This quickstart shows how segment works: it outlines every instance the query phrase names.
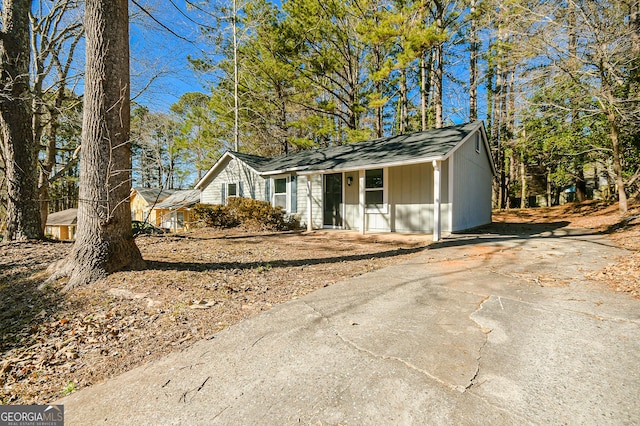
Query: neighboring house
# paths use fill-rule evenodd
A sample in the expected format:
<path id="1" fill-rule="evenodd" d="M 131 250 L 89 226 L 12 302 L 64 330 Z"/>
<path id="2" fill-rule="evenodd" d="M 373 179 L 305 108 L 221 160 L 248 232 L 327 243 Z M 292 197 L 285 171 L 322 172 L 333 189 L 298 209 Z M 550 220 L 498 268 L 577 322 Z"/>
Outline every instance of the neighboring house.
<path id="1" fill-rule="evenodd" d="M 71 240 L 75 239 L 77 224 L 77 208 L 73 208 L 50 214 L 47 216 L 45 234 L 59 240 Z"/>
<path id="2" fill-rule="evenodd" d="M 140 188 L 136 187 L 131 189 L 130 202 L 131 214 L 132 220 L 145 221 L 155 225 L 159 225 L 159 220 L 155 217 L 156 213 L 153 207 L 164 200 L 176 191 L 158 188 Z"/>
<path id="3" fill-rule="evenodd" d="M 351 144 L 301 152 L 274 158 L 267 158 L 227 151 L 194 188 L 201 190 L 201 203 L 224 204 L 229 196 L 240 196 L 269 201 L 273 206 L 280 206 L 289 213 L 298 215 L 308 229 L 329 228 L 358 230 L 362 232 L 410 232 L 433 233 L 435 241 L 439 239 L 442 231 L 448 233 L 477 227 L 491 222 L 492 184 L 495 169 L 483 122 L 476 122 Z"/>
<path id="4" fill-rule="evenodd" d="M 153 213 L 156 220 L 155 225 L 175 232 L 181 230 L 188 229 L 190 225 L 195 219 L 193 213 L 193 207 L 200 202 L 200 190 L 182 190 L 176 191 L 171 195 L 153 207 Z"/>

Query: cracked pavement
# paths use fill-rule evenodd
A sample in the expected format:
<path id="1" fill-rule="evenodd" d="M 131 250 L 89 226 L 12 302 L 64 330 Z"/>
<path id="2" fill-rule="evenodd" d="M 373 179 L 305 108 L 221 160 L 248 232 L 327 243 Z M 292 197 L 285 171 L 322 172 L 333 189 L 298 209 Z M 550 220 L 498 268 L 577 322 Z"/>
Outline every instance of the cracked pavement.
<path id="1" fill-rule="evenodd" d="M 456 235 L 428 248 L 421 256 L 410 262 L 348 280 L 279 306 L 221 332 L 213 338 L 62 399 L 67 425 L 107 424 L 273 424 L 356 425 L 373 424 L 640 424 L 640 301 L 614 293 L 586 279 L 585 275 L 606 265 L 625 252 L 612 246 L 605 237 L 565 228 L 544 227 L 510 235 L 491 233 L 491 227 L 475 234 Z"/>

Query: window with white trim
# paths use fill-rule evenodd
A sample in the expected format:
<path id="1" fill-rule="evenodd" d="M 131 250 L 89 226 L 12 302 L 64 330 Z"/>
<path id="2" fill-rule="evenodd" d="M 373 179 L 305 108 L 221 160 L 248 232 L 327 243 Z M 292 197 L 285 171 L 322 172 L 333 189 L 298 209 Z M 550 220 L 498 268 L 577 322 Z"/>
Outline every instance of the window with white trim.
<path id="1" fill-rule="evenodd" d="M 283 210 L 287 211 L 288 187 L 288 177 L 273 178 L 273 191 L 272 206 L 280 206 Z"/>
<path id="2" fill-rule="evenodd" d="M 365 171 L 365 204 L 367 212 L 384 212 L 386 209 L 386 176 L 385 169 L 372 169 Z"/>
<path id="3" fill-rule="evenodd" d="M 236 197 L 241 196 L 241 186 L 240 182 L 233 182 L 229 183 L 223 183 L 221 191 L 222 205 L 226 204 L 229 197 Z"/>
<path id="4" fill-rule="evenodd" d="M 228 183 L 227 186 L 227 197 L 235 197 L 239 195 L 238 192 L 238 184 L 236 183 Z"/>

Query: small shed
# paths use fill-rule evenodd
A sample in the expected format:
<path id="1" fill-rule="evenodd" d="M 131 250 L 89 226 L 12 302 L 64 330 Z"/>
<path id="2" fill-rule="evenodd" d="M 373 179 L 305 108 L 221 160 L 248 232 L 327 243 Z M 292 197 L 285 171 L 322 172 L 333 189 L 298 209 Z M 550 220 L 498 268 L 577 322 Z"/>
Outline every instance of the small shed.
<path id="1" fill-rule="evenodd" d="M 442 234 L 461 231 L 491 223 L 492 199 L 492 180 L 496 172 L 483 122 L 476 121 L 458 125 L 344 145 L 300 152 L 276 158 L 268 158 L 228 151 L 218 161 L 194 187 L 201 190 L 201 203 L 224 204 L 229 196 L 239 196 L 268 201 L 299 217 L 308 229 L 331 228 L 357 230 L 361 232 L 379 232 L 432 233 L 436 241 Z"/>
<path id="2" fill-rule="evenodd" d="M 175 192 L 174 190 L 159 188 L 148 188 L 134 187 L 131 191 L 130 198 L 131 214 L 132 220 L 137 220 L 143 222 L 156 223 L 157 221 L 153 207 L 164 200 Z"/>
<path id="3" fill-rule="evenodd" d="M 175 232 L 181 230 L 189 229 L 190 225 L 195 220 L 193 212 L 193 207 L 200 202 L 200 190 L 195 189 L 193 190 L 178 190 L 161 202 L 155 205 L 152 210 L 156 221 L 155 225 Z"/>
<path id="4" fill-rule="evenodd" d="M 46 221 L 45 234 L 59 240 L 73 240 L 75 239 L 77 224 L 77 208 L 73 208 L 49 214 Z"/>

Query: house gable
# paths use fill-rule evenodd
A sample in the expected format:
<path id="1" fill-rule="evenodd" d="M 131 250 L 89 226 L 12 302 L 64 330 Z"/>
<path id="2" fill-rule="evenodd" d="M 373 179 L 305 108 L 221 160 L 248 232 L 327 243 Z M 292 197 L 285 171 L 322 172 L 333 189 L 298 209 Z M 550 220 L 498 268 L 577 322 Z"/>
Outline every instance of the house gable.
<path id="1" fill-rule="evenodd" d="M 254 166 L 258 166 L 256 158 L 264 159 L 263 157 L 249 156 L 245 154 L 234 153 L 229 151 L 223 155 L 207 174 L 201 180 L 195 187 L 202 190 L 200 202 L 207 204 L 223 204 L 229 194 L 230 185 L 234 185 L 235 195 L 261 200 L 266 200 L 266 185 L 265 180 Z M 249 158 L 253 159 L 252 165 L 245 162 Z"/>

